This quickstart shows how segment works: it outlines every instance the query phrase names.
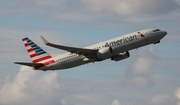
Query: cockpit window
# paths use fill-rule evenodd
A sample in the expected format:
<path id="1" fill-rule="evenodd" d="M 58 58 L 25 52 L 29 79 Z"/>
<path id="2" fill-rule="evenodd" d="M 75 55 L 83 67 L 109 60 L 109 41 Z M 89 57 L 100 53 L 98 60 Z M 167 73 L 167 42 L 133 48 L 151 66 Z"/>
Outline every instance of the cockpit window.
<path id="1" fill-rule="evenodd" d="M 157 29 L 153 30 L 153 32 L 157 32 L 161 30 L 160 29 Z"/>

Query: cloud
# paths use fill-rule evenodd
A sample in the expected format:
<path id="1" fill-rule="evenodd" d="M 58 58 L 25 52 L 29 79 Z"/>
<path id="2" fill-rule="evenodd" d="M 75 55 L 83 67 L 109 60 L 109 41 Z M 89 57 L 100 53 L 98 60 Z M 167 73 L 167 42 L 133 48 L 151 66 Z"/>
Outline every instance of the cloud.
<path id="1" fill-rule="evenodd" d="M 90 86 L 93 86 L 97 84 L 91 81 L 86 81 L 75 79 L 64 80 L 64 82 L 61 82 L 62 80 L 58 78 L 58 73 L 53 71 L 46 71 L 48 72 L 38 71 L 32 70 L 31 68 L 24 66 L 22 66 L 17 74 L 12 74 L 16 76 L 13 78 L 6 79 L 7 75 L 5 78 L 0 78 L 0 89 L 0 105 L 13 105 L 25 105 L 23 104 L 30 105 L 47 105 L 51 104 L 56 105 L 89 105 L 96 104 L 98 105 L 104 102 L 106 102 L 104 103 L 110 102 L 111 99 L 109 99 L 108 92 L 104 92 L 103 90 L 98 88 L 95 90 Z M 108 83 L 104 81 L 103 83 L 105 84 Z"/>
<path id="2" fill-rule="evenodd" d="M 137 58 L 132 65 L 131 64 L 126 72 L 126 74 L 129 78 L 130 83 L 134 84 L 136 86 L 144 88 L 149 87 L 152 85 L 151 76 L 150 78 L 151 70 L 152 69 L 154 64 L 153 61 L 155 55 L 152 53 L 154 53 L 154 49 L 153 46 L 150 46 L 148 50 L 144 51 L 146 50 L 141 50 L 139 53 L 138 57 Z"/>
<path id="3" fill-rule="evenodd" d="M 143 28 L 160 27 L 166 27 L 173 22 L 176 24 L 179 20 L 179 16 L 178 7 L 179 4 L 173 0 L 151 0 L 153 1 L 145 0 L 139 0 L 135 1 L 129 0 L 89 0 L 74 0 L 76 1 L 70 0 L 71 1 L 65 0 L 53 0 L 50 2 L 47 0 L 17 0 L 3 3 L 3 5 L 0 9 L 1 20 L 6 24 L 13 24 L 16 29 L 30 30 L 32 29 L 36 30 L 40 28 L 46 30 L 56 30 L 64 28 L 69 29 L 77 29 L 81 28 L 86 29 L 95 29 L 95 28 L 99 29 L 106 28 L 104 29 L 126 30 L 132 30 L 130 31 L 138 30 Z M 100 10 L 92 10 L 100 7 Z M 159 26 L 159 24 L 164 24 L 166 25 Z M 19 27 L 17 27 L 18 24 L 22 25 Z M 124 6 L 118 6 L 122 4 Z M 6 28 L 9 30 L 9 27 Z"/>
<path id="4" fill-rule="evenodd" d="M 153 64 L 153 58 L 155 58 L 155 55 L 153 54 L 154 52 L 154 46 L 149 46 L 147 50 L 143 49 L 139 51 L 138 52 L 138 56 L 135 62 L 131 65 L 129 70 L 128 71 L 129 75 L 138 75 L 136 76 L 143 75 L 149 75 L 151 68 L 152 70 Z"/>
<path id="5" fill-rule="evenodd" d="M 136 86 L 143 87 L 148 87 L 149 83 L 149 80 L 147 78 L 143 77 L 135 77 L 132 79 L 132 83 L 136 85 Z"/>
<path id="6" fill-rule="evenodd" d="M 133 65 L 132 69 L 130 71 L 131 74 L 139 76 L 137 75 L 149 75 L 150 71 L 152 67 L 153 63 L 151 58 L 145 58 L 145 57 L 146 56 L 147 57 L 148 55 L 145 55 L 144 57 L 144 54 L 146 54 L 146 52 L 139 52 L 141 53 L 139 57 Z"/>
<path id="7" fill-rule="evenodd" d="M 179 100 L 179 101 L 178 105 L 180 105 L 180 89 L 179 87 L 176 91 L 175 89 L 175 95 Z"/>
<path id="8" fill-rule="evenodd" d="M 5 9 L 6 13 L 5 12 L 1 11 L 0 11 L 1 13 L 5 13 L 4 15 L 11 15 L 15 16 L 16 14 L 20 14 L 20 15 L 24 14 L 28 15 L 32 14 L 41 13 L 47 12 L 46 10 L 50 9 L 52 7 L 57 7 L 58 4 L 61 8 L 61 1 L 62 1 L 64 0 L 57 1 L 59 0 L 52 0 L 52 2 L 50 2 L 47 0 L 37 0 L 39 1 L 33 0 L 18 0 L 15 2 L 13 1 L 4 3 L 5 6 L 2 7 Z"/>
<path id="9" fill-rule="evenodd" d="M 176 103 L 176 100 L 172 99 L 171 92 L 170 95 L 166 92 L 166 88 L 163 92 L 163 87 L 155 87 L 152 89 L 142 89 L 150 86 L 151 84 L 149 78 L 152 79 L 147 75 L 151 75 L 150 74 L 138 72 L 139 75 L 135 74 L 130 76 L 134 77 L 129 79 L 135 83 L 132 84 L 138 87 L 142 87 L 139 89 L 133 87 L 135 86 L 129 87 L 123 86 L 120 81 L 116 77 L 115 79 L 108 73 L 109 78 L 97 79 L 98 78 L 88 80 L 87 78 L 76 79 L 72 77 L 71 79 L 65 80 L 64 78 L 60 79 L 58 77 L 57 72 L 49 71 L 50 72 L 34 71 L 27 67 L 23 66 L 17 75 L 16 74 L 12 81 L 8 79 L 0 82 L 0 104 L 4 104 L 11 105 L 9 104 L 20 105 L 24 105 L 24 104 L 28 105 L 32 104 L 37 105 L 47 105 L 51 104 L 56 105 L 95 105 L 106 104 L 108 103 L 112 105 L 130 105 L 128 104 L 137 105 L 135 104 L 142 105 L 167 105 L 163 103 L 173 104 Z M 161 95 L 158 95 L 159 91 L 165 93 Z M 107 74 L 100 73 L 102 74 L 99 76 L 107 76 Z M 118 77 L 119 75 L 117 72 L 113 74 Z M 150 46 L 149 52 L 154 50 Z M 70 75 L 69 71 L 63 71 Z M 142 58 L 143 54 L 140 54 Z M 63 73 L 61 70 L 61 76 Z M 151 99 L 151 94 L 153 96 Z"/>
<path id="10" fill-rule="evenodd" d="M 118 100 L 113 100 L 112 104 L 110 105 L 121 105 L 121 102 Z"/>
<path id="11" fill-rule="evenodd" d="M 28 67 L 22 66 L 19 72 L 11 82 L 9 81 L 4 81 L 4 83 L 0 89 L 0 104 L 4 104 L 9 105 L 13 104 L 16 105 L 25 105 L 23 104 L 30 105 L 42 105 L 52 103 L 57 103 L 61 104 L 62 103 L 55 101 L 58 99 L 62 99 L 63 93 L 61 90 L 62 90 L 63 84 L 62 84 L 58 81 L 57 72 L 41 72 L 35 71 L 31 69 Z"/>
<path id="12" fill-rule="evenodd" d="M 88 9 L 93 11 L 100 12 L 109 12 L 116 13 L 120 15 L 133 15 L 137 14 L 144 15 L 142 14 L 148 15 L 146 14 L 151 15 L 165 14 L 171 12 L 180 8 L 180 5 L 174 0 L 168 1 L 170 0 L 150 0 L 152 1 L 146 0 L 138 0 L 134 1 L 130 0 L 98 0 L 82 0 L 82 3 L 88 7 Z"/>
<path id="13" fill-rule="evenodd" d="M 50 0 L 52 1 L 46 0 L 19 0 L 15 1 L 14 3 L 14 1 L 2 3 L 5 5 L 1 7 L 0 13 L 1 13 L 6 16 L 8 15 L 13 16 L 17 16 L 17 14 L 21 16 L 29 16 L 33 14 L 34 15 L 40 16 L 40 15 L 48 17 L 53 14 L 62 13 L 68 13 L 78 9 L 78 13 L 79 12 L 82 11 L 77 8 L 81 7 L 80 4 L 79 0 L 74 1 L 58 0 Z M 69 8 L 70 7 L 72 8 Z M 4 12 L 5 11 L 7 12 Z"/>
<path id="14" fill-rule="evenodd" d="M 154 104 L 159 104 L 157 105 L 162 104 L 168 104 L 166 102 L 169 97 L 168 95 L 157 95 L 153 96 L 151 101 L 153 105 Z"/>
<path id="15" fill-rule="evenodd" d="M 168 105 L 172 104 L 175 105 L 176 103 L 177 102 L 173 99 L 174 97 L 173 98 L 168 95 L 156 95 L 152 97 L 151 102 L 152 105 Z"/>
<path id="16" fill-rule="evenodd" d="M 175 91 L 175 94 L 178 99 L 180 99 L 180 87 L 179 89 Z"/>
<path id="17" fill-rule="evenodd" d="M 174 95 L 170 93 L 171 94 L 163 94 L 159 95 L 157 94 L 152 97 L 150 101 L 150 105 L 171 105 L 169 104 L 176 105 L 180 105 L 180 89 L 179 87 L 176 91 L 175 89 L 175 94 Z"/>
<path id="18" fill-rule="evenodd" d="M 3 5 L 0 10 L 1 15 L 4 17 L 12 16 L 15 17 L 20 17 L 35 18 L 31 16 L 33 16 L 37 19 L 55 21 L 63 21 L 84 22 L 89 22 L 96 21 L 94 22 L 105 21 L 111 19 L 115 21 L 121 21 L 121 22 L 125 21 L 138 22 L 153 21 L 155 20 L 164 18 L 164 15 L 170 14 L 175 12 L 177 15 L 180 8 L 180 6 L 178 2 L 174 0 L 150 0 L 152 1 L 146 0 L 138 0 L 134 1 L 130 0 L 80 0 L 73 1 L 61 0 L 50 0 L 52 1 L 44 0 L 17 0 L 16 2 L 12 1 L 3 3 Z M 173 18 L 173 16 L 170 17 Z"/>

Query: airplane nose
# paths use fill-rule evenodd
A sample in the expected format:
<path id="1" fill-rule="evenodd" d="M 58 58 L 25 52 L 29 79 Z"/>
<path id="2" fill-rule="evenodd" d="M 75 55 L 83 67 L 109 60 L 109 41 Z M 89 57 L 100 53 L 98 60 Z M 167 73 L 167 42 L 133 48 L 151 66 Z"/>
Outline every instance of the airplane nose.
<path id="1" fill-rule="evenodd" d="M 167 35 L 167 32 L 166 31 L 162 31 L 162 35 L 165 36 Z"/>
<path id="2" fill-rule="evenodd" d="M 167 35 L 167 33 L 168 32 L 164 31 L 164 34 Z"/>

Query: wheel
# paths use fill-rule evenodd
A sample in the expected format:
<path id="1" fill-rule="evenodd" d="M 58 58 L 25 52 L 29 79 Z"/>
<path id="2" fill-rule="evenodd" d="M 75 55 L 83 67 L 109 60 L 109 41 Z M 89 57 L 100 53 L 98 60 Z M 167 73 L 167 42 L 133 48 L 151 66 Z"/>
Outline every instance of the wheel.
<path id="1" fill-rule="evenodd" d="M 157 41 L 152 44 L 154 44 L 160 43 L 160 40 Z"/>

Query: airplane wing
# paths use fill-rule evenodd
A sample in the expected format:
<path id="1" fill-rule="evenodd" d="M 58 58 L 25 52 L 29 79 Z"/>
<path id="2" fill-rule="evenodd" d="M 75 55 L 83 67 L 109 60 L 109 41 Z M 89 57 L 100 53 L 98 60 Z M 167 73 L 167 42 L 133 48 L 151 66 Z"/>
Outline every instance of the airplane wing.
<path id="1" fill-rule="evenodd" d="M 69 52 L 78 54 L 82 55 L 87 56 L 95 55 L 97 52 L 97 50 L 91 49 L 78 48 L 66 46 L 54 44 L 47 41 L 45 38 L 41 36 L 41 38 L 46 45 L 49 46 L 63 50 L 65 50 Z"/>
<path id="2" fill-rule="evenodd" d="M 18 64 L 28 66 L 33 67 L 42 65 L 42 63 L 34 63 L 22 62 L 15 62 L 13 63 Z"/>

